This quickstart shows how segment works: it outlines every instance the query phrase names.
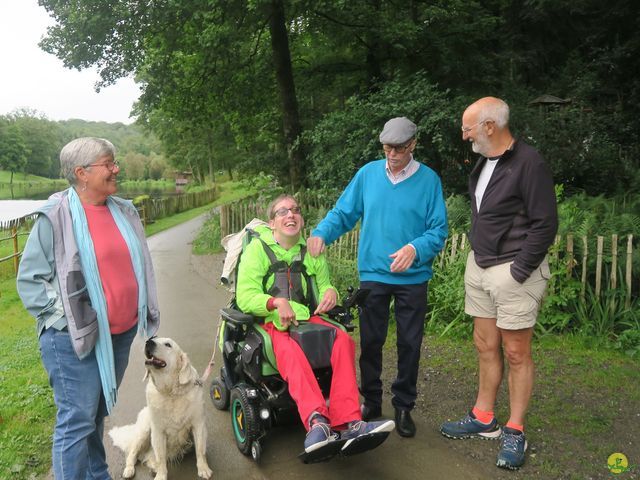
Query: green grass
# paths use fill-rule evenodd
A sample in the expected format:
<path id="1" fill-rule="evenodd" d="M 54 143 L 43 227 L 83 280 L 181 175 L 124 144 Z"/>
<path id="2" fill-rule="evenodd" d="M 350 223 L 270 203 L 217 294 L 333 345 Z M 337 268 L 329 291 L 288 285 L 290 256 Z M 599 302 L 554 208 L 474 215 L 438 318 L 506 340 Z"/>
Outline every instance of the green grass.
<path id="1" fill-rule="evenodd" d="M 145 231 L 147 236 L 149 236 L 190 220 L 204 213 L 211 211 L 214 207 L 232 202 L 239 199 L 256 194 L 255 190 L 247 187 L 241 182 L 234 181 L 231 181 L 217 185 L 221 195 L 213 202 L 209 204 L 168 217 L 160 219 L 153 223 L 146 226 Z M 211 249 L 204 249 L 200 247 L 193 252 L 199 254 L 212 253 L 215 251 L 221 251 L 212 244 Z M 212 229 L 215 229 L 211 219 L 207 222 Z M 194 243 L 198 243 L 200 239 L 196 239 Z M 218 229 L 218 239 L 219 237 L 219 227 Z M 213 216 L 217 219 L 219 217 Z"/>
<path id="2" fill-rule="evenodd" d="M 578 335 L 549 335 L 533 341 L 533 355 L 536 368 L 535 384 L 527 418 L 528 438 L 534 447 L 520 478 L 546 479 L 565 478 L 607 478 L 606 461 L 609 455 L 615 452 L 624 452 L 635 466 L 639 463 L 640 455 L 637 440 L 640 430 L 639 414 L 640 410 L 640 372 L 637 361 L 620 352 L 601 346 L 593 347 L 586 337 Z M 427 357 L 422 360 L 421 372 L 430 372 L 431 376 L 419 389 L 425 391 L 428 398 L 440 398 L 435 404 L 430 403 L 427 415 L 438 419 L 450 417 L 451 411 L 462 412 L 475 400 L 477 384 L 477 359 L 472 339 L 465 340 L 429 335 L 425 337 Z M 499 392 L 495 410 L 498 419 L 505 422 L 509 415 L 508 396 L 505 371 L 505 379 Z"/>
<path id="3" fill-rule="evenodd" d="M 0 310 L 2 314 L 0 325 L 0 402 L 0 478 L 26 479 L 45 474 L 49 470 L 51 457 L 51 437 L 55 415 L 55 408 L 45 372 L 40 362 L 33 318 L 25 311 L 15 289 L 15 280 L 11 278 L 0 281 Z"/>
<path id="4" fill-rule="evenodd" d="M 227 182 L 217 184 L 220 192 L 220 197 L 216 203 L 220 205 L 228 203 L 253 195 L 257 192 L 255 188 L 247 184 L 247 182 L 241 181 L 227 181 Z"/>
<path id="5" fill-rule="evenodd" d="M 145 231 L 146 235 L 150 236 L 173 227 L 190 220 L 210 210 L 219 203 L 217 201 L 212 203 L 183 212 L 167 217 L 162 218 L 146 226 Z"/>
<path id="6" fill-rule="evenodd" d="M 46 374 L 40 360 L 34 320 L 25 310 L 17 294 L 12 261 L 0 262 L 0 311 L 2 315 L 0 322 L 0 424 L 0 478 L 24 480 L 42 477 L 49 470 L 51 459 L 51 439 L 56 411 Z M 222 195 L 213 203 L 165 218 L 147 226 L 146 231 L 147 236 L 163 231 L 211 210 L 215 206 L 256 193 L 237 182 L 220 184 Z M 13 246 L 11 241 L 0 242 L 0 258 L 13 251 Z M 26 239 L 23 235 L 20 239 L 20 249 L 24 246 Z M 0 232 L 1 238 L 8 236 L 9 232 Z"/>
<path id="7" fill-rule="evenodd" d="M 51 183 L 55 181 L 48 178 L 35 175 L 19 173 L 15 173 L 13 176 L 13 184 L 30 183 Z M 11 172 L 3 170 L 0 170 L 0 184 L 9 184 L 11 177 Z"/>

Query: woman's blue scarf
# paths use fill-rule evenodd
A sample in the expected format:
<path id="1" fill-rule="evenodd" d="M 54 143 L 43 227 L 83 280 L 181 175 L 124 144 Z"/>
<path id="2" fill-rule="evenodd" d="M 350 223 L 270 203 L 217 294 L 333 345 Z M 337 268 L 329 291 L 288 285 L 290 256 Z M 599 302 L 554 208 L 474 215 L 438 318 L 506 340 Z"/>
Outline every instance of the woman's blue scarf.
<path id="1" fill-rule="evenodd" d="M 77 193 L 72 186 L 69 190 L 69 203 L 73 226 L 74 235 L 78 248 L 84 277 L 86 281 L 88 293 L 93 307 L 97 313 L 99 335 L 95 348 L 96 357 L 101 378 L 102 386 L 107 408 L 110 413 L 117 400 L 117 387 L 115 373 L 114 357 L 107 311 L 107 305 L 97 264 L 93 242 L 91 238 L 85 213 Z M 142 334 L 146 332 L 147 314 L 147 297 L 143 251 L 138 238 L 129 222 L 114 200 L 108 197 L 106 204 L 128 248 L 130 254 L 134 272 L 138 285 L 138 333 Z"/>

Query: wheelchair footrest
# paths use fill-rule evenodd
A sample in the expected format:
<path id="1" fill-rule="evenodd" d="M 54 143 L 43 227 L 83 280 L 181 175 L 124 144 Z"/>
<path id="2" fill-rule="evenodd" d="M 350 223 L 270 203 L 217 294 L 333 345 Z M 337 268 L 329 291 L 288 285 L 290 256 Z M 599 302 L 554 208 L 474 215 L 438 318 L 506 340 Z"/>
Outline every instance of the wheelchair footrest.
<path id="1" fill-rule="evenodd" d="M 346 442 L 346 440 L 336 440 L 311 452 L 302 452 L 298 457 L 303 463 L 308 464 L 325 462 L 330 460 L 339 453 Z"/>

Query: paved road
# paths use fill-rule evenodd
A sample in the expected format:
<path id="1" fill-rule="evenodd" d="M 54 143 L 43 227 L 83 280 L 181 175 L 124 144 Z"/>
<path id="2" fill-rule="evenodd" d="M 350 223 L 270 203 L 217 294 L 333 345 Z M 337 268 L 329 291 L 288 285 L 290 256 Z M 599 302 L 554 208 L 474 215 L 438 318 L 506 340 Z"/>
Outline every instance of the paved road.
<path id="1" fill-rule="evenodd" d="M 336 459 L 325 464 L 304 465 L 296 458 L 301 449 L 305 433 L 301 425 L 273 429 L 265 440 L 261 464 L 257 465 L 238 451 L 233 440 L 228 412 L 217 411 L 208 399 L 207 392 L 206 408 L 209 437 L 207 456 L 216 480 L 286 480 L 290 479 L 325 480 L 329 478 L 342 479 L 475 479 L 492 478 L 492 468 L 482 471 L 450 450 L 446 441 L 435 431 L 417 419 L 418 433 L 414 439 L 402 439 L 395 433 L 377 450 L 347 459 Z M 201 373 L 211 356 L 219 310 L 228 301 L 228 292 L 217 285 L 223 256 L 216 257 L 203 266 L 203 260 L 191 256 L 191 242 L 204 219 L 200 217 L 150 238 L 149 243 L 156 271 L 161 312 L 161 324 L 159 335 L 174 338 L 187 353 L 193 363 Z M 107 419 L 105 431 L 116 425 L 132 423 L 145 402 L 144 398 L 142 342 L 137 338 L 132 349 L 130 364 L 121 387 L 117 405 L 112 416 Z M 169 467 L 169 478 L 174 480 L 197 479 L 194 456 L 190 453 L 179 464 Z M 105 435 L 109 463 L 113 478 L 120 478 L 124 462 L 123 454 L 112 446 L 110 438 Z M 148 480 L 154 478 L 147 468 L 138 466 L 135 479 Z"/>

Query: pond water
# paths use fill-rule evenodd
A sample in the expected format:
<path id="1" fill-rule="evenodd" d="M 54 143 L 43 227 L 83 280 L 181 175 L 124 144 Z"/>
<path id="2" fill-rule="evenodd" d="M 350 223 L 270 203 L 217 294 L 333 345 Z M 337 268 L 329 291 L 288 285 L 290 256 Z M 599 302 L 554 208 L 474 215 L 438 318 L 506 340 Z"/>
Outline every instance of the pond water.
<path id="1" fill-rule="evenodd" d="M 54 190 L 39 190 L 28 192 L 15 189 L 12 195 L 2 195 L 0 198 L 9 198 L 7 199 L 0 199 L 0 223 L 5 222 L 28 215 L 44 204 L 50 195 L 62 189 Z M 152 196 L 156 198 L 183 194 L 173 188 L 168 189 L 154 188 L 142 192 L 140 189 L 130 190 L 120 188 L 117 195 L 124 198 L 131 199 L 143 194 Z"/>
<path id="2" fill-rule="evenodd" d="M 46 200 L 0 200 L 0 223 L 19 218 L 34 212 L 39 207 L 46 203 Z"/>

